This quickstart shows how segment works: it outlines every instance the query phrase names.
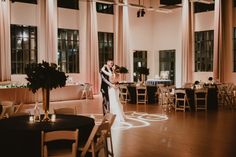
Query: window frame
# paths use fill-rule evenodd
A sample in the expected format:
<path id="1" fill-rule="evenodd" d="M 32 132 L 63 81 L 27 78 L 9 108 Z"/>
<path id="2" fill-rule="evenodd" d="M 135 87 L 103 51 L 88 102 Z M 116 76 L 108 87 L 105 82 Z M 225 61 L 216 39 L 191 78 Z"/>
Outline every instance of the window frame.
<path id="1" fill-rule="evenodd" d="M 19 25 L 11 24 L 11 74 L 25 74 L 25 69 L 27 64 L 32 63 L 37 63 L 38 59 L 38 52 L 37 47 L 38 49 L 37 36 L 37 27 L 35 26 L 31 26 Z M 27 29 L 28 33 L 28 37 L 27 38 L 26 33 L 24 37 L 24 33 Z M 20 46 L 21 47 L 17 47 L 17 42 L 18 42 L 21 41 Z M 32 34 L 32 32 L 34 32 L 34 38 Z M 32 44 L 34 40 L 34 48 Z M 34 55 L 33 59 L 32 60 L 32 55 Z M 24 44 L 27 43 L 28 40 L 28 44 Z M 27 58 L 29 59 L 24 59 Z"/>
<path id="2" fill-rule="evenodd" d="M 80 45 L 79 34 L 79 30 L 71 29 L 58 28 L 58 48 L 57 59 L 59 67 L 59 70 L 64 72 L 67 73 L 80 73 L 80 53 L 79 49 Z M 76 59 L 74 61 L 70 61 L 70 56 L 71 54 L 70 50 L 73 49 L 72 55 L 75 57 L 71 57 L 72 59 Z M 70 39 L 69 41 L 68 36 L 69 32 L 71 34 L 73 34 L 73 40 Z M 72 32 L 77 33 L 77 38 L 75 41 L 74 38 L 75 38 L 73 33 Z M 62 65 L 62 60 L 64 54 L 65 62 L 64 61 L 65 65 Z M 66 38 L 61 38 L 62 34 L 59 33 L 65 33 L 64 36 Z M 64 53 L 63 55 L 62 53 L 63 51 Z M 71 67 L 72 65 L 72 69 L 70 69 Z M 74 52 L 75 55 L 73 55 Z M 65 69 L 62 68 L 65 67 Z M 71 43 L 72 45 L 70 45 Z M 71 46 L 71 48 L 69 47 Z M 63 46 L 63 50 L 62 48 Z"/>
<path id="3" fill-rule="evenodd" d="M 96 2 L 96 9 L 97 13 L 101 13 L 106 14 L 114 15 L 114 5 L 113 4 L 109 4 L 98 2 Z M 104 7 L 107 7 L 109 9 L 104 9 Z M 101 6 L 102 9 L 100 9 Z"/>
<path id="4" fill-rule="evenodd" d="M 213 68 L 214 50 L 214 30 L 206 30 L 204 31 L 196 31 L 195 34 L 195 42 L 194 40 L 195 45 L 194 56 L 195 68 L 195 72 L 213 72 Z"/>
<path id="5" fill-rule="evenodd" d="M 98 32 L 98 48 L 99 52 L 98 50 L 99 56 L 99 66 L 101 69 L 103 65 L 107 63 L 105 62 L 109 59 L 114 59 L 114 33 L 112 32 Z M 105 39 L 106 37 L 106 41 Z M 102 39 L 104 40 L 101 40 Z"/>
<path id="6" fill-rule="evenodd" d="M 57 0 L 57 7 L 61 8 L 70 9 L 79 10 L 79 0 L 74 0 L 73 1 L 73 5 L 74 4 L 73 6 L 71 1 L 73 0 L 62 0 Z M 71 3 L 70 7 L 68 4 L 66 7 L 65 3 Z"/>

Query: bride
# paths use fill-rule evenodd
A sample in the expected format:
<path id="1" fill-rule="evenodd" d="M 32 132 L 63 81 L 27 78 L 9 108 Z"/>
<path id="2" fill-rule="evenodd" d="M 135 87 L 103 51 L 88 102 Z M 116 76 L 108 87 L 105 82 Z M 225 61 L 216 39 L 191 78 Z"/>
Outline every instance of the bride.
<path id="1" fill-rule="evenodd" d="M 119 88 L 117 84 L 118 82 L 118 78 L 119 74 L 117 72 L 118 68 L 119 69 L 117 65 L 115 65 L 112 67 L 112 71 L 109 77 L 110 86 L 108 90 L 110 105 L 110 112 L 116 115 L 115 123 L 118 124 L 122 122 L 125 122 L 125 115 L 123 111 L 123 107 L 121 103 L 120 104 L 119 95 Z"/>

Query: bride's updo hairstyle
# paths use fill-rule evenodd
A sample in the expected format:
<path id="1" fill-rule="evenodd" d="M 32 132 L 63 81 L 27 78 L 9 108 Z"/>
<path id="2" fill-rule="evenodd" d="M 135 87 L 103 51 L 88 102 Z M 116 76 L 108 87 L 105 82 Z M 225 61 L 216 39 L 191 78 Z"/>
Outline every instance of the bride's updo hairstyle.
<path id="1" fill-rule="evenodd" d="M 117 65 L 115 65 L 113 66 L 113 70 L 115 73 L 119 73 L 120 69 L 121 68 Z"/>

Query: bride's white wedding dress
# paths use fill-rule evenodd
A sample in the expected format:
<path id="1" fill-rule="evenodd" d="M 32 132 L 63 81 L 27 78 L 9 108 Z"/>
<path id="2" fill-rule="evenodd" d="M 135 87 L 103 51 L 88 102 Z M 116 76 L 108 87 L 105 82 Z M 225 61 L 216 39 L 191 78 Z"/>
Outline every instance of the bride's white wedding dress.
<path id="1" fill-rule="evenodd" d="M 125 122 L 125 115 L 123 111 L 123 107 L 121 103 L 120 104 L 119 95 L 119 89 L 114 87 L 110 87 L 108 91 L 109 93 L 110 108 L 110 112 L 116 115 L 115 121 L 115 125 L 122 123 L 120 122 Z"/>

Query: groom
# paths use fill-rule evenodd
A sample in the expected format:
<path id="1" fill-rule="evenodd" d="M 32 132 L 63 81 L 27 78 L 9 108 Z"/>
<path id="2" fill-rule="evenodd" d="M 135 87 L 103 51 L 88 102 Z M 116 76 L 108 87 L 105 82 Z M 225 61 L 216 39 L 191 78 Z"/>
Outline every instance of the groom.
<path id="1" fill-rule="evenodd" d="M 109 78 L 112 74 L 112 67 L 114 63 L 113 64 L 113 60 L 109 59 L 108 58 L 106 65 L 103 66 L 100 72 L 101 76 L 101 91 L 103 99 L 103 112 L 104 116 L 107 112 L 110 112 L 110 107 L 109 100 L 108 89 L 111 84 L 109 80 Z"/>

